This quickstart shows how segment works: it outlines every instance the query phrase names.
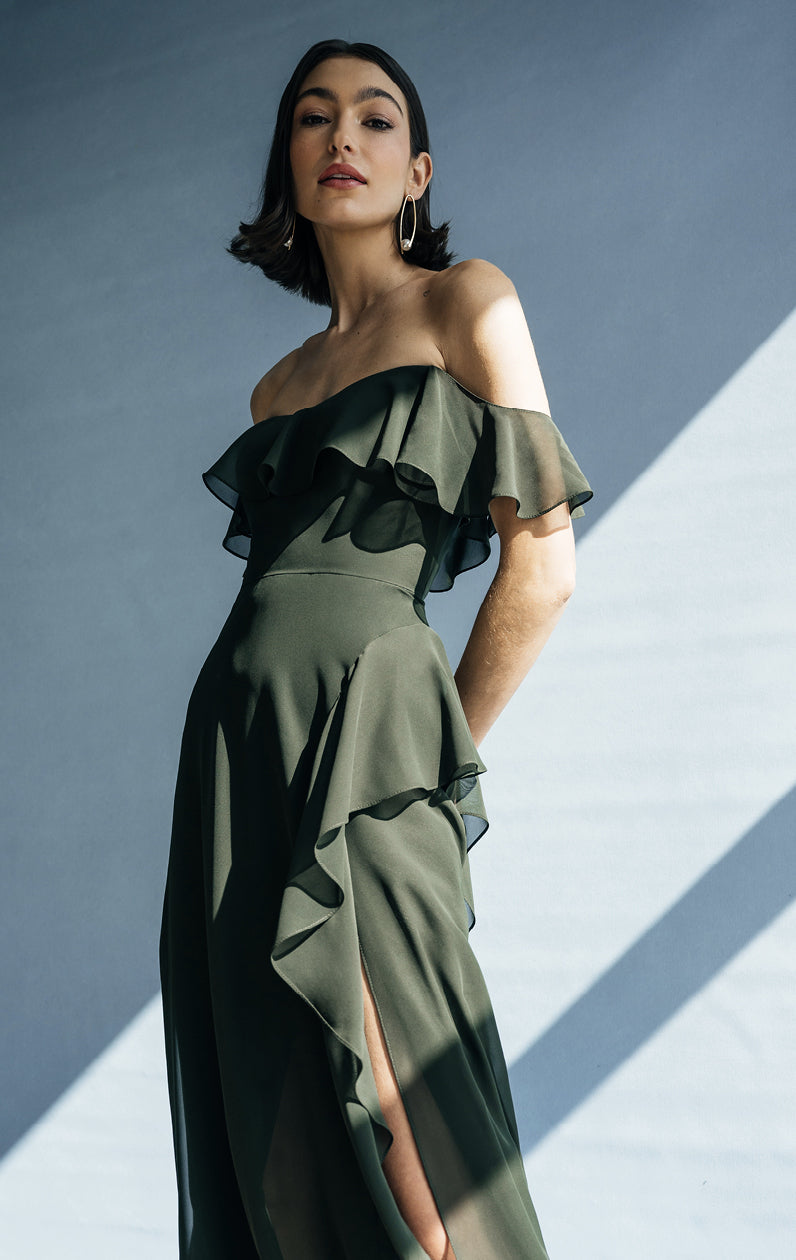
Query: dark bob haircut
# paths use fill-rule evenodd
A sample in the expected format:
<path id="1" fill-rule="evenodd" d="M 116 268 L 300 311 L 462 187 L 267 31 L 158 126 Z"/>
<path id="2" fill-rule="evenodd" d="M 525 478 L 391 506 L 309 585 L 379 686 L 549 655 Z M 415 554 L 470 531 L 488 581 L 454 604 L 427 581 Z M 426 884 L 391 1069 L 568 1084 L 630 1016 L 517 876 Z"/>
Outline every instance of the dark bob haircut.
<path id="1" fill-rule="evenodd" d="M 411 157 L 430 151 L 426 120 L 416 88 L 406 73 L 389 54 L 373 44 L 332 39 L 315 43 L 299 61 L 281 97 L 257 213 L 252 223 L 242 223 L 226 250 L 240 261 L 259 267 L 267 278 L 319 305 L 331 306 L 331 296 L 322 257 L 311 222 L 295 213 L 289 149 L 296 98 L 306 76 L 322 61 L 335 56 L 352 56 L 377 64 L 402 91 L 408 105 Z M 401 256 L 408 262 L 438 271 L 448 268 L 454 256 L 447 248 L 449 221 L 432 228 L 429 206 L 430 184 L 416 202 L 417 228 L 412 248 Z M 295 226 L 292 249 L 284 249 L 295 215 Z M 395 219 L 395 241 L 400 253 L 398 213 Z"/>

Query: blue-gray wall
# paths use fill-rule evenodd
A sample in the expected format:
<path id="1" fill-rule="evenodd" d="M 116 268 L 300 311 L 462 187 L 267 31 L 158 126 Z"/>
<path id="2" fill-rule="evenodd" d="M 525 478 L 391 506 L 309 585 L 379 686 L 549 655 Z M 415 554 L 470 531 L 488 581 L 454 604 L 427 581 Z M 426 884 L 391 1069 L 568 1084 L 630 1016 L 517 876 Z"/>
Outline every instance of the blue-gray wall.
<path id="1" fill-rule="evenodd" d="M 228 514 L 206 492 L 199 474 L 249 421 L 250 388 L 276 359 L 325 323 L 325 313 L 288 296 L 224 254 L 224 246 L 255 201 L 280 91 L 300 54 L 316 39 L 337 36 L 382 44 L 404 64 L 420 90 L 431 128 L 434 215 L 453 219 L 457 257 L 487 257 L 511 275 L 523 300 L 555 417 L 597 492 L 576 532 L 585 533 L 793 308 L 796 298 L 794 54 L 796 7 L 788 0 L 702 2 L 410 3 L 377 14 L 372 5 L 307 3 L 296 17 L 281 4 L 177 2 L 4 3 L 0 9 L 3 172 L 3 697 L 2 984 L 4 997 L 0 1149 L 6 1150 L 158 990 L 157 942 L 179 740 L 189 688 L 239 586 L 241 563 L 220 550 Z M 455 665 L 494 564 L 428 602 Z M 778 826 L 793 829 L 793 808 Z"/>

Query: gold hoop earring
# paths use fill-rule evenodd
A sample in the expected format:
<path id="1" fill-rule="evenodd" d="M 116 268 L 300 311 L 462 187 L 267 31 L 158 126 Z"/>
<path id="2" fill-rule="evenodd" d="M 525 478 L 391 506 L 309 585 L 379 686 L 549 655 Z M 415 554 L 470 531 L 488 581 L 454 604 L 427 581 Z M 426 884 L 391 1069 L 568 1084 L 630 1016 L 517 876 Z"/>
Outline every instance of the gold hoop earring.
<path id="1" fill-rule="evenodd" d="M 295 232 L 296 218 L 295 212 L 294 215 L 289 238 L 283 243 L 286 249 L 290 250 L 292 246 Z"/>
<path id="2" fill-rule="evenodd" d="M 402 253 L 410 250 L 414 241 L 417 225 L 417 216 L 415 200 L 411 195 L 407 194 L 402 205 L 399 222 L 399 236 Z M 404 238 L 403 233 L 403 215 L 407 201 L 411 201 L 413 208 L 413 228 L 411 238 Z"/>

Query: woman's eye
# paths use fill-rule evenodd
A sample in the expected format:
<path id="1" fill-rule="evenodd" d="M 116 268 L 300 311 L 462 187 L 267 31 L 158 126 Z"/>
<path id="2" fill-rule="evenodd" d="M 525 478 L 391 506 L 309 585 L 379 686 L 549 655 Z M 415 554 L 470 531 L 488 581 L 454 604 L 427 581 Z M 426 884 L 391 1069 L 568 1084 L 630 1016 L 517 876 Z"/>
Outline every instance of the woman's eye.
<path id="1" fill-rule="evenodd" d="M 300 126 L 312 127 L 329 122 L 325 116 L 319 113 L 310 113 L 303 116 L 300 120 Z M 365 125 L 377 130 L 384 130 L 393 129 L 393 124 L 389 121 L 382 118 L 375 117 L 366 120 Z"/>

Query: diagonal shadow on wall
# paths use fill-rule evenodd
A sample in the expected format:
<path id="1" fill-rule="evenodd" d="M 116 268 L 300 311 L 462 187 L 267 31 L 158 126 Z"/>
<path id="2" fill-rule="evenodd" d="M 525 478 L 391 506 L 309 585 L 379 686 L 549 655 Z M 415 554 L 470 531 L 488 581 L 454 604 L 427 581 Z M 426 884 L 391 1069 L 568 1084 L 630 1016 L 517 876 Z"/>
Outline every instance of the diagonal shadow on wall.
<path id="1" fill-rule="evenodd" d="M 510 1075 L 523 1151 L 526 1155 L 619 1067 L 787 906 L 796 895 L 796 793 L 795 786 L 618 960 L 512 1065 Z"/>

